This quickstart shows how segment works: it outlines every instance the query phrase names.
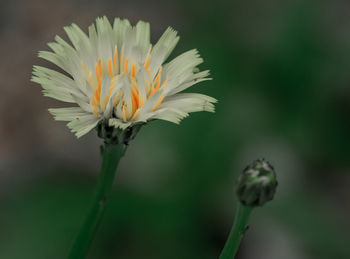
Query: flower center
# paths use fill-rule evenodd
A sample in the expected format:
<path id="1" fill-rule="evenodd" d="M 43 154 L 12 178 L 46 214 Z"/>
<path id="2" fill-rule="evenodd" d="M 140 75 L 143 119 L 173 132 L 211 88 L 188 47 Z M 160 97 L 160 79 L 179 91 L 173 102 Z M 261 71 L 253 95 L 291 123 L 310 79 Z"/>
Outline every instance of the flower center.
<path id="1" fill-rule="evenodd" d="M 112 102 L 114 110 L 114 114 L 125 122 L 131 120 L 137 119 L 141 109 L 147 100 L 155 93 L 166 85 L 168 81 L 168 78 L 162 81 L 162 65 L 158 70 L 155 77 L 151 79 L 150 64 L 150 48 L 147 54 L 143 67 L 147 71 L 148 77 L 144 79 L 144 82 L 138 82 L 137 76 L 141 68 L 139 63 L 131 63 L 129 57 L 124 57 L 123 50 L 121 48 L 119 55 L 117 46 L 116 45 L 112 57 L 107 58 L 107 60 L 99 58 L 92 72 L 85 64 L 82 60 L 81 65 L 85 78 L 93 93 L 89 96 L 90 100 L 90 105 L 93 113 L 98 117 L 105 111 L 109 102 Z M 129 89 L 121 88 L 114 94 L 116 87 L 121 76 L 127 76 L 129 84 Z M 154 107 L 149 111 L 152 112 L 162 103 L 164 96 L 161 95 Z M 142 83 L 143 90 L 139 88 L 140 83 Z M 130 91 L 130 94 L 126 94 L 125 91 Z M 110 100 L 113 94 L 114 96 L 113 100 Z"/>

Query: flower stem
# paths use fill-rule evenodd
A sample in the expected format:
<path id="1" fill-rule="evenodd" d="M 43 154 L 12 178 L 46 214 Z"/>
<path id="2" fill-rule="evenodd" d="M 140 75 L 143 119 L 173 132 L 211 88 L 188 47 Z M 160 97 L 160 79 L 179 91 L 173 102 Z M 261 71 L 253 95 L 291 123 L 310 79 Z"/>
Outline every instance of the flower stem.
<path id="1" fill-rule="evenodd" d="M 68 259 L 81 259 L 85 257 L 91 242 L 98 227 L 104 212 L 108 198 L 110 194 L 112 187 L 116 170 L 119 163 L 121 157 L 124 155 L 126 147 L 124 144 L 105 144 L 102 151 L 102 155 L 103 159 L 102 166 L 92 204 L 85 219 L 71 250 Z"/>
<path id="2" fill-rule="evenodd" d="M 246 206 L 242 204 L 239 201 L 238 206 L 238 210 L 236 216 L 235 221 L 228 238 L 220 256 L 219 259 L 234 259 L 235 256 L 237 252 L 245 231 L 246 230 L 249 217 L 253 208 L 253 207 Z"/>

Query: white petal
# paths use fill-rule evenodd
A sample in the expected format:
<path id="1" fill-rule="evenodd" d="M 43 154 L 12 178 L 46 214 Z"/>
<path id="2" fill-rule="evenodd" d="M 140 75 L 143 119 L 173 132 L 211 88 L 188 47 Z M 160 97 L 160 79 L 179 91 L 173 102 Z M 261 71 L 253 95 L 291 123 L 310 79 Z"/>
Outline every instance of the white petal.
<path id="1" fill-rule="evenodd" d="M 213 98 L 206 95 L 194 93 L 181 93 L 176 95 L 165 98 L 163 102 L 159 107 L 159 109 L 166 108 L 174 108 L 188 113 L 193 112 L 203 111 L 214 112 L 215 108 L 213 104 L 217 102 L 217 100 Z"/>
<path id="2" fill-rule="evenodd" d="M 39 51 L 38 56 L 40 58 L 42 58 L 56 65 L 61 68 L 68 73 L 69 73 L 69 69 L 67 65 L 62 58 L 58 55 L 52 52 L 46 51 Z"/>
<path id="3" fill-rule="evenodd" d="M 91 50 L 90 49 L 90 41 L 88 37 L 77 25 L 73 23 L 71 26 L 68 26 L 64 27 L 64 29 L 68 36 L 74 47 L 78 52 Z"/>
<path id="4" fill-rule="evenodd" d="M 96 127 L 99 121 L 99 118 L 93 115 L 83 115 L 85 116 L 81 116 L 73 120 L 67 124 L 68 128 L 70 128 L 72 132 L 74 132 L 77 137 L 79 138 L 87 133 L 91 130 Z"/>
<path id="5" fill-rule="evenodd" d="M 73 94 L 72 95 L 73 100 L 74 98 L 74 102 L 78 104 L 81 108 L 87 112 L 91 113 L 92 111 L 90 104 L 90 101 L 86 98 L 88 97 L 82 98 L 81 98 Z"/>
<path id="6" fill-rule="evenodd" d="M 172 122 L 176 124 L 179 124 L 182 119 L 188 116 L 188 113 L 185 112 L 178 109 L 172 108 L 163 108 L 153 112 L 153 114 L 147 119 L 159 119 L 168 121 Z"/>
<path id="7" fill-rule="evenodd" d="M 152 49 L 151 54 L 150 68 L 151 72 L 151 78 L 153 78 L 157 72 L 159 68 L 159 66 L 163 63 L 173 50 L 179 40 L 179 36 L 177 36 L 177 31 L 176 31 L 169 27 L 163 34 L 156 44 L 154 46 Z"/>
<path id="8" fill-rule="evenodd" d="M 150 24 L 146 22 L 140 21 L 136 24 L 136 42 L 137 44 L 140 48 L 142 52 L 142 55 L 146 55 L 148 50 L 150 46 Z"/>
<path id="9" fill-rule="evenodd" d="M 102 80 L 101 89 L 101 94 L 100 92 L 101 98 L 101 103 L 103 103 L 105 99 L 108 95 L 109 90 L 111 81 L 111 77 L 107 76 L 103 76 Z"/>
<path id="10" fill-rule="evenodd" d="M 157 51 L 157 55 L 151 54 L 150 64 L 149 65 L 150 75 L 150 79 L 153 80 L 161 66 L 164 61 L 164 56 L 166 55 L 167 49 L 166 47 L 162 46 L 160 46 Z"/>
<path id="11" fill-rule="evenodd" d="M 128 31 L 125 35 L 122 46 L 123 51 L 124 55 L 124 63 L 126 58 L 130 59 L 129 60 L 129 66 L 130 68 L 132 63 L 136 64 L 140 62 L 142 58 L 142 51 L 140 47 L 137 43 L 137 32 L 135 27 L 134 27 Z"/>
<path id="12" fill-rule="evenodd" d="M 179 36 L 177 36 L 177 31 L 176 31 L 170 27 L 168 27 L 156 44 L 154 46 L 152 50 L 151 55 L 153 57 L 158 55 L 158 52 L 160 48 L 165 48 L 166 50 L 163 57 L 163 61 L 168 57 L 175 47 L 179 40 Z"/>
<path id="13" fill-rule="evenodd" d="M 113 30 L 111 25 L 106 17 L 105 16 L 102 18 L 97 18 L 96 21 L 97 36 L 98 34 L 97 41 L 97 53 L 99 58 L 106 60 L 110 57 L 111 57 L 114 49 L 113 38 Z"/>
<path id="14" fill-rule="evenodd" d="M 69 102 L 75 102 L 72 97 L 72 93 L 73 94 L 81 99 L 85 97 L 84 93 L 78 88 L 75 81 L 68 77 L 56 71 L 46 68 L 39 66 L 33 66 L 33 76 L 31 80 L 34 82 L 41 84 L 44 89 L 44 94 L 51 97 L 62 101 Z"/>
<path id="15" fill-rule="evenodd" d="M 70 121 L 78 118 L 79 117 L 86 115 L 90 115 L 88 113 L 79 107 L 71 107 L 67 108 L 53 108 L 49 109 L 49 112 L 54 116 L 55 120 L 64 121 Z"/>
<path id="16" fill-rule="evenodd" d="M 197 50 L 193 49 L 182 54 L 171 61 L 168 64 L 164 65 L 164 71 L 167 76 L 176 84 L 180 84 L 186 81 L 189 77 L 193 75 L 194 69 L 197 66 L 203 62 L 203 60 L 199 55 Z M 169 82 L 170 84 L 170 79 Z"/>
<path id="17" fill-rule="evenodd" d="M 166 88 L 167 92 L 167 95 L 173 95 L 182 91 L 198 83 L 203 81 L 212 80 L 212 78 L 204 78 L 209 75 L 209 70 L 208 70 L 198 73 L 194 74 L 188 77 L 186 81 L 178 85 L 172 85 L 172 87 L 168 87 Z"/>
<path id="18" fill-rule="evenodd" d="M 129 21 L 126 19 L 122 20 L 118 18 L 117 17 L 114 21 L 113 27 L 114 35 L 114 41 L 116 46 L 117 44 L 118 48 L 121 48 L 123 41 L 127 32 L 132 28 Z"/>

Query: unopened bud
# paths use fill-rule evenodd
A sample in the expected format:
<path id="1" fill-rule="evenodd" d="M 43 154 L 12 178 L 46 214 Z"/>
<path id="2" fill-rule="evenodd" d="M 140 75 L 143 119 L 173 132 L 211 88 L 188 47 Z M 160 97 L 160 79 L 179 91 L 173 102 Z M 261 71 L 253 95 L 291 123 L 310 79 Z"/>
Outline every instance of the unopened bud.
<path id="1" fill-rule="evenodd" d="M 259 159 L 254 161 L 244 169 L 238 180 L 237 194 L 240 201 L 243 205 L 252 207 L 257 206 L 261 206 L 267 202 L 273 199 L 278 184 L 276 179 L 276 175 L 273 167 L 268 162 L 263 159 Z"/>

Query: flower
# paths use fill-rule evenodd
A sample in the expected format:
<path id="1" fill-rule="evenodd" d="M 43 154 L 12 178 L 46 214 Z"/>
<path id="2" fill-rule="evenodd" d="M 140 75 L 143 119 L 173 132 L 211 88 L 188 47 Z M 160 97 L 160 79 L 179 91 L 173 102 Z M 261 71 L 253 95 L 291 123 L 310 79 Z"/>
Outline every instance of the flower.
<path id="1" fill-rule="evenodd" d="M 53 51 L 39 51 L 39 57 L 51 62 L 61 68 L 65 73 L 58 72 L 54 70 L 40 66 L 34 66 L 32 81 L 41 84 L 44 95 L 65 102 L 77 104 L 79 106 L 66 108 L 54 108 L 49 110 L 56 120 L 69 121 L 67 125 L 77 137 L 81 137 L 97 126 L 98 122 L 106 122 L 108 126 L 123 129 L 141 123 L 156 119 L 166 120 L 178 124 L 190 112 L 205 111 L 214 112 L 215 99 L 206 95 L 195 93 L 179 93 L 199 82 L 210 79 L 208 70 L 199 72 L 197 66 L 203 62 L 196 49 L 187 51 L 164 65 L 165 61 L 174 48 L 179 39 L 176 31 L 169 27 L 153 47 L 150 43 L 150 24 L 140 20 L 135 26 L 131 26 L 128 20 L 116 18 L 112 26 L 106 17 L 96 19 L 96 27 L 93 23 L 89 28 L 87 36 L 75 23 L 64 28 L 73 46 L 69 44 L 57 35 L 55 41 L 47 44 Z"/>

